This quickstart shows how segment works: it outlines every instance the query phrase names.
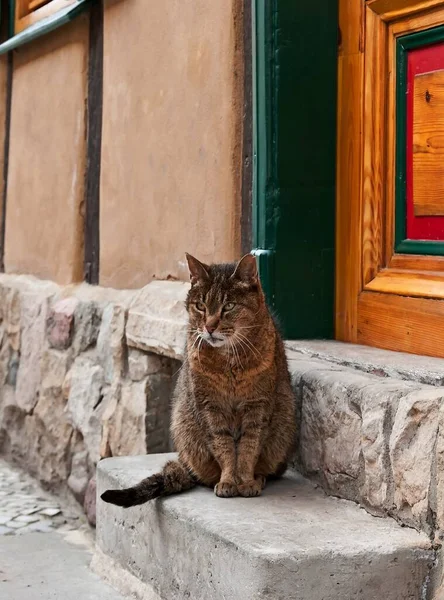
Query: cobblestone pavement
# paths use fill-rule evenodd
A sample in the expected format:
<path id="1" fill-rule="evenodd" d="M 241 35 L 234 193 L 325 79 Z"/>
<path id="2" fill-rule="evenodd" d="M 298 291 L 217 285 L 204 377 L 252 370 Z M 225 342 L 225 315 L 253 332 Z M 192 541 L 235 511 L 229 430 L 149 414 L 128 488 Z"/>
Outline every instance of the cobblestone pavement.
<path id="1" fill-rule="evenodd" d="M 125 600 L 125 598 L 113 589 L 96 574 L 91 571 L 90 565 L 94 548 L 94 536 L 81 509 L 76 512 L 75 505 L 69 507 L 43 490 L 35 481 L 23 472 L 0 458 L 0 600 Z"/>
<path id="2" fill-rule="evenodd" d="M 11 466 L 0 458 L 0 535 L 14 535 L 32 532 L 49 532 L 57 530 L 66 531 L 87 527 L 80 510 L 77 514 L 74 510 L 63 508 L 56 499 L 41 489 L 39 485 L 25 473 Z"/>

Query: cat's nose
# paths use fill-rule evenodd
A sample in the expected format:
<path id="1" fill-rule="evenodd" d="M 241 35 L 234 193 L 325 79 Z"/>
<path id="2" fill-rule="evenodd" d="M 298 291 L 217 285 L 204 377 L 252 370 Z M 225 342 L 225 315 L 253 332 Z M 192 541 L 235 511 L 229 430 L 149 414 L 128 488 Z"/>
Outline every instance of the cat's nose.
<path id="1" fill-rule="evenodd" d="M 217 326 L 211 325 L 206 325 L 206 331 L 211 335 L 216 330 Z"/>

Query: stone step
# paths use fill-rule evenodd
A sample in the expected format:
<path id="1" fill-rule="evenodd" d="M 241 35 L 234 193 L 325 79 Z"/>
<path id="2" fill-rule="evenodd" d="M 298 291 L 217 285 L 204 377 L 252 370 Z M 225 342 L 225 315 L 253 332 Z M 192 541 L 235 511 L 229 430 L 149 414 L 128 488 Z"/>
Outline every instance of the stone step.
<path id="1" fill-rule="evenodd" d="M 351 502 L 328 497 L 299 475 L 293 472 L 280 481 L 269 484 L 260 498 L 219 499 L 208 489 L 196 488 L 188 492 L 125 510 L 97 500 L 97 552 L 94 567 L 116 585 L 130 576 L 144 583 L 144 592 L 138 591 L 138 598 L 169 600 L 260 600 L 375 600 L 420 600 L 427 597 L 427 588 L 435 556 L 427 535 L 408 528 L 402 528 L 389 518 L 375 518 Z M 158 471 L 174 454 L 105 459 L 98 464 L 98 495 L 109 488 L 127 487 Z"/>
<path id="2" fill-rule="evenodd" d="M 305 475 L 320 484 L 328 494 L 358 502 L 372 514 L 393 516 L 402 524 L 422 530 L 439 543 L 444 535 L 444 387 L 423 383 L 427 378 L 424 370 L 413 375 L 410 355 L 406 364 L 402 356 L 391 356 L 391 367 L 382 372 L 382 362 L 376 362 L 374 349 L 370 349 L 364 362 L 356 347 L 355 366 L 349 366 L 353 350 L 336 342 L 312 342 L 308 343 L 293 343 L 293 350 L 288 349 L 287 354 L 298 406 L 299 443 L 297 468 Z M 437 381 L 438 371 L 430 375 L 430 380 Z M 340 362 L 347 354 L 346 365 Z M 412 376 L 401 378 L 401 372 Z"/>
<path id="3" fill-rule="evenodd" d="M 286 342 L 286 346 L 291 355 L 296 352 L 312 358 L 316 358 L 342 366 L 351 367 L 356 370 L 384 377 L 390 377 L 439 387 L 444 386 L 444 359 L 392 351 L 366 346 L 330 340 L 299 340 Z"/>

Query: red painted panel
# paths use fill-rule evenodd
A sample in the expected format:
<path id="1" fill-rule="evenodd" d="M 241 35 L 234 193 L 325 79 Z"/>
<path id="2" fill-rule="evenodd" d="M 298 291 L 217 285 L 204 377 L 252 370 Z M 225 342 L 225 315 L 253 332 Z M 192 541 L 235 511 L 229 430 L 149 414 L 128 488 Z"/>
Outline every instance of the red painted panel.
<path id="1" fill-rule="evenodd" d="M 407 114 L 406 133 L 407 145 L 406 149 L 407 163 L 406 183 L 407 221 L 407 238 L 414 240 L 427 240 L 444 241 L 444 216 L 431 217 L 427 216 L 415 216 L 413 202 L 413 124 L 414 120 L 413 107 L 413 95 L 415 80 L 415 76 L 444 69 L 444 42 L 414 50 L 409 51 L 408 56 L 407 91 Z"/>

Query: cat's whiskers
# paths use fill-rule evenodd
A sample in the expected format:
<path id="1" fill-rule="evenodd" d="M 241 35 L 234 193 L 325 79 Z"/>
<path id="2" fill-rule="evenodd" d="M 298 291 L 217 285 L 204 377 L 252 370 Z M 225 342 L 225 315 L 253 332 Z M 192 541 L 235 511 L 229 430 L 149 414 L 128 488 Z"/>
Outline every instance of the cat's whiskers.
<path id="1" fill-rule="evenodd" d="M 247 360 L 248 356 L 245 348 L 243 344 L 240 343 L 239 345 L 243 352 L 246 360 Z M 239 338 L 238 341 L 240 341 Z"/>
<path id="2" fill-rule="evenodd" d="M 229 369 L 228 368 L 231 363 L 231 350 L 233 350 L 234 345 L 231 339 L 229 337 L 228 340 L 228 350 L 227 363 L 225 366 L 226 369 Z M 233 359 L 234 357 L 234 351 L 233 353 Z"/>
<path id="3" fill-rule="evenodd" d="M 197 347 L 198 359 L 200 367 L 202 368 L 202 365 L 200 357 L 200 349 L 202 344 L 204 340 L 202 336 L 200 336 L 199 339 L 200 340 L 198 345 Z"/>
<path id="4" fill-rule="evenodd" d="M 238 341 L 241 346 L 245 345 L 245 347 L 251 351 L 256 357 L 260 359 L 261 358 L 261 354 L 260 353 L 256 347 L 246 336 L 241 333 L 237 331 L 235 332 L 234 338 Z"/>
<path id="5" fill-rule="evenodd" d="M 240 367 L 242 370 L 243 368 L 243 366 L 241 361 L 240 358 L 238 350 L 234 344 L 233 345 L 233 349 L 236 357 L 236 361 Z"/>
<path id="6" fill-rule="evenodd" d="M 242 349 L 245 355 L 246 359 L 248 358 L 247 349 L 249 354 L 250 352 L 251 354 L 251 349 L 247 346 L 244 343 L 241 339 L 237 338 L 236 342 L 237 342 Z"/>
<path id="7" fill-rule="evenodd" d="M 247 336 L 239 331 L 240 330 L 236 330 L 235 334 L 234 338 L 235 336 L 238 340 L 242 340 L 246 343 L 254 350 L 260 355 L 260 354 L 256 347 L 255 346 Z"/>
<path id="8" fill-rule="evenodd" d="M 194 334 L 195 338 L 191 347 L 190 351 L 191 351 L 195 348 L 196 344 L 201 338 L 201 335 L 196 329 L 196 333 Z"/>

